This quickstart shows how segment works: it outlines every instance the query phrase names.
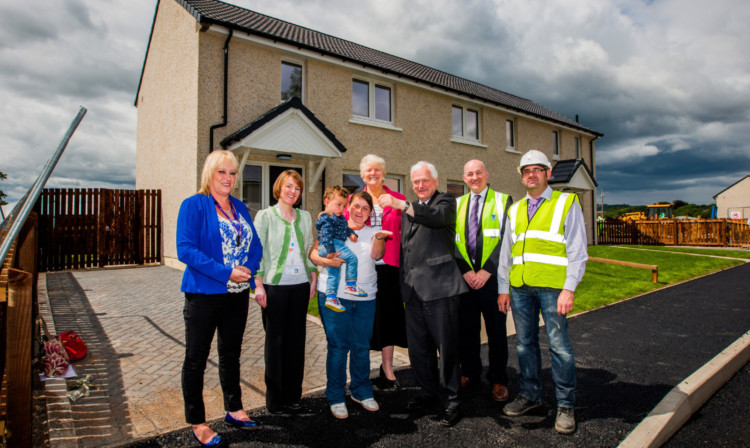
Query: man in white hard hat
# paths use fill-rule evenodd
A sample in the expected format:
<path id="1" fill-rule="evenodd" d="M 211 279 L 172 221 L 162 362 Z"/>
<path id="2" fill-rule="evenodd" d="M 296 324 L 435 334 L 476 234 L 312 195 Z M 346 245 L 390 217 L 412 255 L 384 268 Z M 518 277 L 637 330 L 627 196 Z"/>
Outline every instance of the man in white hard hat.
<path id="1" fill-rule="evenodd" d="M 583 277 L 587 258 L 587 241 L 582 211 L 576 194 L 553 191 L 548 184 L 551 174 L 551 166 L 546 156 L 540 151 L 532 150 L 522 156 L 518 169 L 527 192 L 525 197 L 512 205 L 509 211 L 508 237 L 503 239 L 498 272 L 498 308 L 504 312 L 511 304 L 517 335 L 517 351 L 521 376 L 518 396 L 503 408 L 504 415 L 518 416 L 540 406 L 542 393 L 541 355 L 538 337 L 540 310 L 544 321 L 550 349 L 551 367 L 557 405 L 555 428 L 559 433 L 572 434 L 576 427 L 574 414 L 576 379 L 575 361 L 569 338 L 566 315 L 573 310 L 575 288 Z"/>
<path id="2" fill-rule="evenodd" d="M 468 292 L 460 296 L 459 307 L 459 345 L 462 389 L 481 384 L 482 369 L 481 352 L 481 320 L 483 315 L 487 335 L 489 368 L 485 377 L 492 386 L 491 396 L 495 401 L 504 402 L 508 397 L 508 384 L 507 368 L 508 354 L 506 324 L 506 313 L 499 311 L 496 303 L 498 293 L 496 277 L 502 237 L 507 224 L 507 213 L 512 200 L 509 195 L 493 190 L 488 185 L 489 171 L 481 160 L 471 160 L 464 165 L 463 180 L 471 191 L 457 199 L 456 244 L 458 251 L 456 258 L 457 264 L 469 288 Z"/>

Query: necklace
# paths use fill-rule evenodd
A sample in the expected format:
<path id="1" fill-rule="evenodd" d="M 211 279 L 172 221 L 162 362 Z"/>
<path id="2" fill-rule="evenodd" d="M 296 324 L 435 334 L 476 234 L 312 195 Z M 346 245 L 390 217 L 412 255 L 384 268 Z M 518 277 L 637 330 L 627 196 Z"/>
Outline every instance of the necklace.
<path id="1" fill-rule="evenodd" d="M 225 210 L 224 210 L 216 199 L 212 197 L 216 206 L 221 212 L 230 222 L 237 232 L 236 246 L 240 247 L 242 236 L 242 226 L 239 220 L 238 215 L 231 201 L 229 202 L 230 208 L 233 218 L 231 218 Z"/>
<path id="2" fill-rule="evenodd" d="M 280 208 L 277 203 L 276 207 L 278 211 L 280 216 L 285 220 L 293 223 L 296 217 L 296 213 L 292 207 L 292 209 L 290 214 L 285 214 L 281 208 Z"/>

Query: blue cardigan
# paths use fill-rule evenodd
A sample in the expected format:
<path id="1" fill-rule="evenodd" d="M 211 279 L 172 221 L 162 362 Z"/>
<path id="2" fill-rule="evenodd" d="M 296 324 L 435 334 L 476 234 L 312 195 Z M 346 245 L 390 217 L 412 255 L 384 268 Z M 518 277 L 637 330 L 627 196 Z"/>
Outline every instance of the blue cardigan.
<path id="1" fill-rule="evenodd" d="M 225 266 L 223 262 L 222 241 L 215 205 L 211 195 L 197 194 L 184 200 L 180 207 L 177 223 L 176 234 L 177 255 L 179 260 L 187 265 L 182 280 L 181 291 L 186 293 L 209 294 L 224 294 L 228 292 L 226 285 L 233 269 Z M 247 208 L 240 200 L 230 196 L 235 209 L 249 224 L 252 230 L 252 237 L 248 254 L 248 260 L 243 264 L 251 271 L 250 288 L 255 289 L 254 277 L 259 267 L 259 263 L 262 256 L 262 246 Z"/>

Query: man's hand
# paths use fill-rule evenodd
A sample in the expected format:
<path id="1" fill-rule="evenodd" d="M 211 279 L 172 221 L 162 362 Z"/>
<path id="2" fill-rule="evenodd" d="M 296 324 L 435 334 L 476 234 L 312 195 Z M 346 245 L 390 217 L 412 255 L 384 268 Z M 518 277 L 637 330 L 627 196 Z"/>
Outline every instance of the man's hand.
<path id="1" fill-rule="evenodd" d="M 499 311 L 505 314 L 510 310 L 510 294 L 498 294 L 498 300 L 497 298 L 498 307 Z"/>
<path id="2" fill-rule="evenodd" d="M 574 292 L 569 290 L 563 289 L 560 293 L 557 300 L 557 312 L 558 316 L 562 316 L 567 314 L 572 311 L 574 304 Z"/>
<path id="3" fill-rule="evenodd" d="M 476 274 L 475 272 L 471 270 L 463 274 L 463 277 L 470 288 L 475 289 L 474 285 L 476 281 Z"/>
<path id="4" fill-rule="evenodd" d="M 491 276 L 491 274 L 483 269 L 479 269 L 481 270 L 476 273 L 475 282 L 475 288 L 473 289 L 480 289 L 485 285 L 487 281 Z"/>

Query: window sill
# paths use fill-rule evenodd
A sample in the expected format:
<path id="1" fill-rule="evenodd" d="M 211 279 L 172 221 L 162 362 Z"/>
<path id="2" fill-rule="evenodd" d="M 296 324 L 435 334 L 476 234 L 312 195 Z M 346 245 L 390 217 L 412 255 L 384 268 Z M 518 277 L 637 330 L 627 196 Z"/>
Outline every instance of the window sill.
<path id="1" fill-rule="evenodd" d="M 451 137 L 450 141 L 456 143 L 464 144 L 483 148 L 487 148 L 489 146 L 482 144 L 479 140 L 464 138 L 465 137 L 455 136 L 455 135 Z"/>
<path id="2" fill-rule="evenodd" d="M 506 152 L 512 153 L 515 154 L 522 154 L 521 152 L 515 149 L 515 147 L 506 147 Z"/>
<path id="3" fill-rule="evenodd" d="M 349 121 L 350 123 L 381 128 L 384 129 L 396 131 L 403 131 L 403 129 L 393 126 L 393 124 L 388 122 L 372 120 L 367 118 L 359 117 L 352 117 Z"/>

